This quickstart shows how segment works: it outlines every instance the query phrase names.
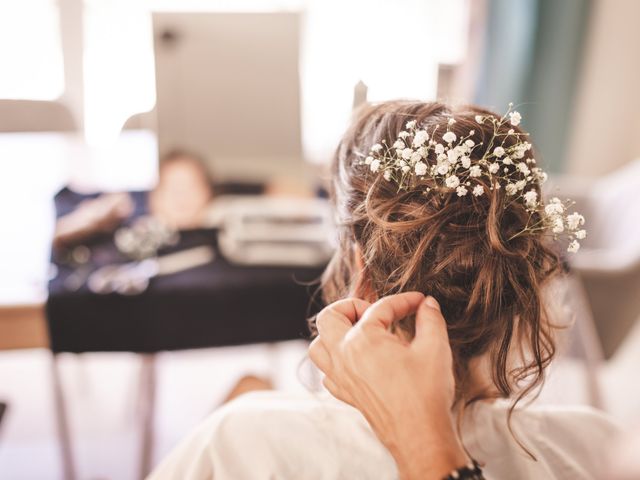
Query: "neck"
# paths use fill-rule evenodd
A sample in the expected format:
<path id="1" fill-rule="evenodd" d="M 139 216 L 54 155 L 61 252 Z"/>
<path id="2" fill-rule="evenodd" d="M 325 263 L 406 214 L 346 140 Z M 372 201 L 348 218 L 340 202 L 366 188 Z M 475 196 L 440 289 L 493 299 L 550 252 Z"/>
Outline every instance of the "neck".
<path id="1" fill-rule="evenodd" d="M 488 353 L 474 358 L 469 362 L 469 382 L 467 390 L 465 393 L 465 399 L 481 398 L 486 401 L 494 401 L 501 396 L 493 382 L 490 356 Z"/>

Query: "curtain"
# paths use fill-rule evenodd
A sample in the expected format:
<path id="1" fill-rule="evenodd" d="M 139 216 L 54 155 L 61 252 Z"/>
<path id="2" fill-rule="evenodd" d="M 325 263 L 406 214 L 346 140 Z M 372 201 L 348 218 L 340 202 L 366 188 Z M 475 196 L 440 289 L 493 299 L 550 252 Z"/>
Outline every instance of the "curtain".
<path id="1" fill-rule="evenodd" d="M 485 36 L 485 47 L 475 94 L 476 103 L 501 111 L 506 110 L 508 103 L 513 101 L 523 116 L 523 126 L 530 132 L 541 157 L 542 164 L 550 171 L 559 172 L 564 170 L 566 153 L 579 70 L 582 57 L 585 34 L 591 8 L 591 0 L 489 0 Z"/>

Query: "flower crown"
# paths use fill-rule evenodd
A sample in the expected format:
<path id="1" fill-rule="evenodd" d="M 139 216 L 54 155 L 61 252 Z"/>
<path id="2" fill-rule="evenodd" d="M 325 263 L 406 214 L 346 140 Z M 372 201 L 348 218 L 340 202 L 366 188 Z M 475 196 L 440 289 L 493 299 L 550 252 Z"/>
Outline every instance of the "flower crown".
<path id="1" fill-rule="evenodd" d="M 367 166 L 371 173 L 381 173 L 385 180 L 396 183 L 400 189 L 407 189 L 425 178 L 431 178 L 433 187 L 425 187 L 425 193 L 436 190 L 442 193 L 455 192 L 459 197 L 470 196 L 481 197 L 488 186 L 478 180 L 482 177 L 488 178 L 489 190 L 504 189 L 510 200 L 522 202 L 529 215 L 526 226 L 511 239 L 527 232 L 543 231 L 550 232 L 556 240 L 563 233 L 569 240 L 567 251 L 575 254 L 580 248 L 579 240 L 586 238 L 586 231 L 581 228 L 585 222 L 584 217 L 576 212 L 569 214 L 568 210 L 574 203 L 568 200 L 564 202 L 555 196 L 545 203 L 539 196 L 536 188 L 547 180 L 547 174 L 536 166 L 536 160 L 526 153 L 533 147 L 526 139 L 529 135 L 510 128 L 505 134 L 505 125 L 518 126 L 522 118 L 510 102 L 507 112 L 500 119 L 493 115 L 475 115 L 475 121 L 479 124 L 492 123 L 493 133 L 482 157 L 472 163 L 471 157 L 474 150 L 484 143 L 476 144 L 471 137 L 476 133 L 471 129 L 467 135 L 460 138 L 450 128 L 457 121 L 451 116 L 439 143 L 435 138 L 439 126 L 437 125 L 430 131 L 413 120 L 406 123 L 405 130 L 400 131 L 393 145 L 388 146 L 385 140 L 372 146 L 367 156 L 362 155 L 357 163 Z M 513 202 L 509 201 L 505 208 Z M 507 144 L 508 139 L 514 140 Z"/>

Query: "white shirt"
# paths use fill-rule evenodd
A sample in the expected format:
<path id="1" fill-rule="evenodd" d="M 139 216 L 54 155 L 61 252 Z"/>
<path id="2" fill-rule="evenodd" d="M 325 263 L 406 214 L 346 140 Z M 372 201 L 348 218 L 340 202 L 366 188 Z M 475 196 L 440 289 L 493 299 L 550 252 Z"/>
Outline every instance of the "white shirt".
<path id="1" fill-rule="evenodd" d="M 174 450 L 147 480 L 260 480 L 265 479 L 337 480 L 374 480 L 397 479 L 397 470 L 393 458 L 377 438 L 362 415 L 355 409 L 326 394 L 295 394 L 279 392 L 258 392 L 245 395 L 217 410 Z M 533 461 L 514 439 L 507 426 L 508 403 L 500 401 L 495 403 L 477 402 L 467 411 L 462 430 L 463 442 L 475 459 L 486 464 L 483 470 L 487 479 L 577 480 L 598 479 L 610 440 L 619 433 L 617 429 L 601 412 L 585 407 L 560 408 L 532 407 L 516 411 L 512 418 L 512 427 L 518 439 L 538 460 Z"/>

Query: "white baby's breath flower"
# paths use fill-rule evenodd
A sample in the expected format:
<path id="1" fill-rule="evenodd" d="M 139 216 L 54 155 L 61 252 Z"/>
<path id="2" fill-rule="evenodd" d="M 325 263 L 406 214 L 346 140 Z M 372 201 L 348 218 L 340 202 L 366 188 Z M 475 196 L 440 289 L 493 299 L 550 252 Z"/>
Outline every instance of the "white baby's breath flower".
<path id="1" fill-rule="evenodd" d="M 417 126 L 414 119 L 406 124 L 406 129 L 400 132 L 391 149 L 384 140 L 372 146 L 368 155 L 359 156 L 355 162 L 360 165 L 365 164 L 372 173 L 381 172 L 385 180 L 397 182 L 401 188 L 406 188 L 411 181 L 408 177 L 414 175 L 419 178 L 429 175 L 437 179 L 437 185 L 431 188 L 423 187 L 425 193 L 445 187 L 454 190 L 458 197 L 469 195 L 477 197 L 485 194 L 485 185 L 472 179 L 487 174 L 495 175 L 488 190 L 506 189 L 506 194 L 523 203 L 530 215 L 540 207 L 544 207 L 544 227 L 555 235 L 565 234 L 570 240 L 568 250 L 575 253 L 580 247 L 580 241 L 586 238 L 587 232 L 580 226 L 584 224 L 584 217 L 576 212 L 568 216 L 567 207 L 557 196 L 543 204 L 533 183 L 543 183 L 548 176 L 536 165 L 534 158 L 526 158 L 526 152 L 532 149 L 531 143 L 522 140 L 527 134 L 517 132 L 510 126 L 507 135 L 513 135 L 514 145 L 505 148 L 499 140 L 503 135 L 494 136 L 490 143 L 498 141 L 497 145 L 475 165 L 470 157 L 476 143 L 470 138 L 475 132 L 471 130 L 458 139 L 457 134 L 451 131 L 445 132 L 440 143 L 431 138 L 425 129 Z M 474 118 L 478 123 L 490 122 L 496 128 L 506 125 L 504 118 L 478 115 Z M 515 111 L 509 111 L 506 118 L 514 127 L 521 122 L 521 115 Z M 435 152 L 436 162 L 427 161 L 432 147 Z M 448 122 L 449 127 L 456 122 L 452 117 Z M 520 180 L 513 179 L 514 169 Z M 539 228 L 526 226 L 525 230 Z"/>
<path id="2" fill-rule="evenodd" d="M 415 132 L 415 133 L 413 141 L 413 146 L 415 147 L 419 147 L 423 145 L 428 139 L 428 135 L 426 131 L 424 130 L 419 130 Z"/>
<path id="3" fill-rule="evenodd" d="M 557 216 L 553 218 L 553 223 L 552 232 L 558 234 L 564 232 L 564 222 L 562 217 L 558 216 Z"/>
<path id="4" fill-rule="evenodd" d="M 576 253 L 578 252 L 580 248 L 580 244 L 578 241 L 574 240 L 570 242 L 567 248 L 567 251 L 570 253 Z"/>
<path id="5" fill-rule="evenodd" d="M 453 117 L 452 117 L 448 119 L 448 125 L 452 125 L 457 122 L 456 121 Z"/>
<path id="6" fill-rule="evenodd" d="M 437 167 L 437 173 L 441 175 L 444 175 L 448 173 L 450 165 L 449 164 L 447 160 L 440 162 Z"/>
<path id="7" fill-rule="evenodd" d="M 576 230 L 579 226 L 583 225 L 585 221 L 583 216 L 576 212 L 573 213 L 567 216 L 567 227 L 571 230 Z"/>
<path id="8" fill-rule="evenodd" d="M 473 192 L 472 192 L 474 196 L 480 196 L 484 194 L 484 187 L 481 185 L 476 185 L 473 190 Z"/>
<path id="9" fill-rule="evenodd" d="M 414 169 L 416 174 L 417 175 L 422 176 L 426 174 L 427 172 L 427 164 L 421 161 L 418 161 L 415 165 Z"/>
<path id="10" fill-rule="evenodd" d="M 456 175 L 452 175 L 448 177 L 447 177 L 445 181 L 446 186 L 450 188 L 454 188 L 458 187 L 460 183 L 459 179 Z"/>
<path id="11" fill-rule="evenodd" d="M 545 207 L 545 213 L 548 215 L 561 215 L 564 211 L 564 207 L 561 202 L 557 197 L 553 197 Z"/>
<path id="12" fill-rule="evenodd" d="M 457 161 L 460 155 L 460 153 L 459 149 L 455 148 L 448 150 L 447 155 L 448 159 L 451 164 L 455 164 Z"/>
<path id="13" fill-rule="evenodd" d="M 527 206 L 531 208 L 535 207 L 537 204 L 537 200 L 538 196 L 537 192 L 533 190 L 528 190 L 523 196 L 524 199 Z"/>
<path id="14" fill-rule="evenodd" d="M 454 132 L 448 131 L 443 135 L 442 139 L 446 142 L 450 144 L 456 140 L 457 138 L 456 134 Z"/>

